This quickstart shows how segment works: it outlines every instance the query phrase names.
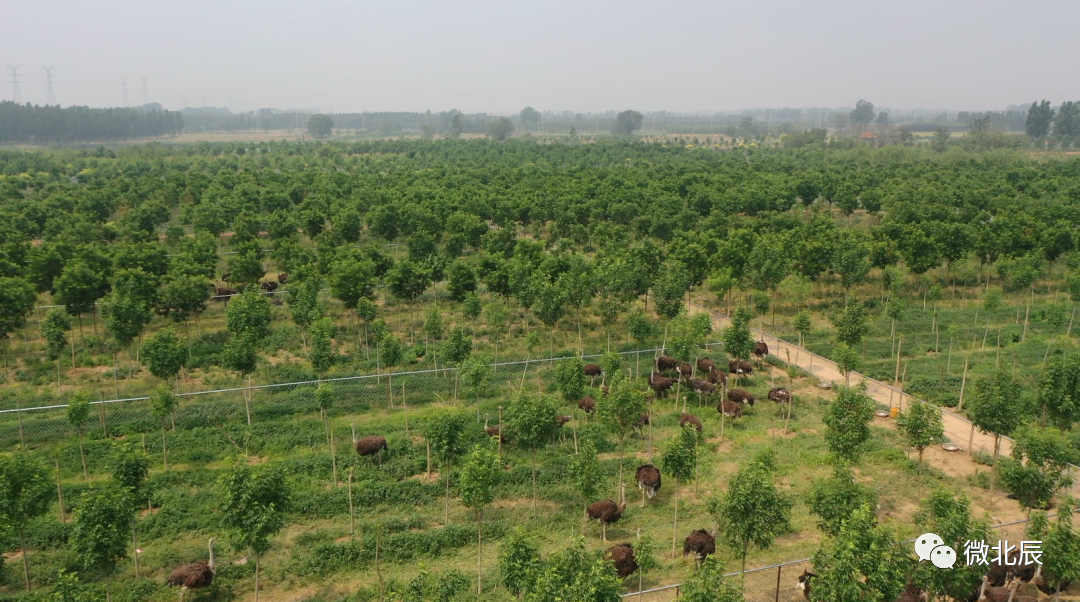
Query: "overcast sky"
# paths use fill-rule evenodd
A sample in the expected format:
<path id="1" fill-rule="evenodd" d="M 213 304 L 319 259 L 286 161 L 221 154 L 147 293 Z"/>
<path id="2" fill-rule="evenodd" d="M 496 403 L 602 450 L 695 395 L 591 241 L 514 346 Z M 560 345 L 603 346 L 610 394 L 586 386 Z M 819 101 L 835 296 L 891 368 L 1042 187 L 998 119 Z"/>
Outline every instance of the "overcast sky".
<path id="1" fill-rule="evenodd" d="M 763 107 L 853 106 L 860 97 L 891 108 L 997 109 L 1037 99 L 1080 100 L 1075 40 L 1080 1 L 1054 0 L 1033 4 L 995 0 L 909 0 L 904 2 L 775 0 L 643 2 L 638 0 L 514 2 L 473 0 L 352 2 L 258 0 L 161 2 L 35 0 L 3 3 L 4 28 L 0 40 L 0 64 L 18 65 L 23 102 L 45 103 L 47 90 L 43 66 L 54 66 L 56 100 L 64 105 L 119 106 L 123 101 L 120 76 L 127 76 L 129 104 L 142 104 L 141 76 L 148 76 L 149 99 L 174 109 L 207 104 L 247 111 L 262 107 L 310 107 L 337 111 L 439 111 L 455 108 L 468 112 L 515 113 L 527 104 L 543 110 L 719 111 Z M 4 72 L 0 100 L 12 98 L 10 72 Z"/>

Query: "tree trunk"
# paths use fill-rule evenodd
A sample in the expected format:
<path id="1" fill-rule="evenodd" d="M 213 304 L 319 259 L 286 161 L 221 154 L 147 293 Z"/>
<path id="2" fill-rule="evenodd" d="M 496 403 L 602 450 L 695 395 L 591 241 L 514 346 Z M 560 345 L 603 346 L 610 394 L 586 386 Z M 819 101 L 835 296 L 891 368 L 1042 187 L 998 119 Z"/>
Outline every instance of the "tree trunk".
<path id="1" fill-rule="evenodd" d="M 138 556 L 137 536 L 136 525 L 134 519 L 132 524 L 133 540 L 133 552 L 134 568 L 136 579 L 140 578 L 140 572 Z"/>
<path id="2" fill-rule="evenodd" d="M 441 467 L 446 472 L 444 476 L 445 482 L 445 493 L 444 516 L 444 526 L 449 525 L 448 514 L 449 510 L 450 490 L 450 485 L 449 481 L 450 475 L 450 463 L 446 461 L 445 466 Z"/>
<path id="3" fill-rule="evenodd" d="M 88 480 L 88 474 L 87 463 L 83 443 L 83 435 L 81 427 L 78 432 L 78 436 L 80 453 L 84 475 L 84 480 Z"/>
<path id="4" fill-rule="evenodd" d="M 20 548 L 22 552 L 22 556 L 25 581 L 25 587 L 27 592 L 31 592 L 31 587 L 28 563 L 28 551 L 25 542 L 25 528 L 20 524 L 19 531 Z"/>
<path id="5" fill-rule="evenodd" d="M 111 597 L 110 576 L 107 572 L 105 576 L 106 594 L 106 598 L 107 602 L 111 602 Z"/>
<path id="6" fill-rule="evenodd" d="M 166 438 L 166 430 L 164 425 L 164 421 L 162 421 L 162 432 L 163 454 L 163 459 L 164 469 L 167 473 L 168 469 L 167 447 Z"/>
<path id="7" fill-rule="evenodd" d="M 384 591 L 379 554 L 381 545 L 381 524 L 377 523 L 376 526 L 376 536 L 375 559 L 376 572 L 379 586 L 379 602 L 382 602 L 384 598 Z"/>
<path id="8" fill-rule="evenodd" d="M 258 602 L 259 598 L 260 580 L 260 555 L 255 554 L 255 602 Z"/>
<path id="9" fill-rule="evenodd" d="M 77 368 L 76 363 L 75 344 L 74 339 L 74 335 L 72 335 L 70 342 L 71 351 L 72 355 L 72 366 L 73 370 Z"/>
<path id="10" fill-rule="evenodd" d="M 532 475 L 533 497 L 533 516 L 536 517 L 537 493 L 537 468 L 534 454 L 532 465 Z M 500 431 L 500 437 L 501 435 L 501 429 Z"/>
<path id="11" fill-rule="evenodd" d="M 63 494 L 58 461 L 54 456 L 58 494 L 59 507 L 61 522 L 66 524 L 66 517 L 63 500 Z"/>
<path id="12" fill-rule="evenodd" d="M 477 513 L 478 545 L 478 563 L 477 567 L 478 571 L 478 576 L 477 595 L 480 596 L 482 592 L 482 512 L 478 508 Z"/>
<path id="13" fill-rule="evenodd" d="M 672 559 L 675 559 L 676 555 L 677 529 L 678 505 L 678 499 L 679 479 L 675 478 L 674 503 L 673 537 L 672 546 Z"/>

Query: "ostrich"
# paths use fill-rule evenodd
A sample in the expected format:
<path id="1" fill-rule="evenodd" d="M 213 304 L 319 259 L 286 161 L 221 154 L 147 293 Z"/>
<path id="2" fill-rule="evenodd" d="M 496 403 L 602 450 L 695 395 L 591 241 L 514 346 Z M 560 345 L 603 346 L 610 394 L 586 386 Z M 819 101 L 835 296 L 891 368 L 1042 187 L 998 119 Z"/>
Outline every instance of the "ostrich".
<path id="1" fill-rule="evenodd" d="M 700 379 L 694 379 L 690 381 L 690 388 L 699 395 L 699 407 L 702 403 L 702 397 L 712 395 L 716 390 L 716 386 L 706 380 Z"/>
<path id="2" fill-rule="evenodd" d="M 763 341 L 759 341 L 755 343 L 755 347 L 753 351 L 753 354 L 758 357 L 759 361 L 763 360 L 769 353 L 769 348 L 767 344 Z"/>
<path id="3" fill-rule="evenodd" d="M 555 416 L 555 425 L 560 428 L 563 426 L 573 418 L 569 415 L 559 415 Z"/>
<path id="4" fill-rule="evenodd" d="M 796 589 L 801 590 L 803 595 L 804 599 L 809 600 L 810 598 L 810 590 L 811 588 L 810 579 L 817 576 L 817 575 L 811 572 L 805 570 L 798 578 Z"/>
<path id="5" fill-rule="evenodd" d="M 602 529 L 602 539 L 606 544 L 606 528 L 607 524 L 617 522 L 621 517 L 627 505 L 624 501 L 621 505 L 609 499 L 605 499 L 594 503 L 588 506 L 586 510 L 589 519 L 597 519 Z"/>
<path id="6" fill-rule="evenodd" d="M 1042 574 L 1042 567 L 1039 565 L 1034 575 L 1032 580 L 1039 591 L 1047 595 L 1053 596 L 1053 595 L 1065 590 L 1071 585 L 1071 581 L 1062 581 L 1056 586 L 1050 584 Z"/>
<path id="7" fill-rule="evenodd" d="M 791 398 L 791 393 L 787 389 L 780 387 L 770 389 L 768 395 L 768 399 L 780 403 L 788 403 Z"/>
<path id="8" fill-rule="evenodd" d="M 703 372 L 707 374 L 715 369 L 715 362 L 711 359 L 707 357 L 702 357 L 697 360 L 697 368 L 699 372 Z"/>
<path id="9" fill-rule="evenodd" d="M 650 388 L 659 396 L 671 388 L 675 383 L 675 379 L 662 376 L 659 372 L 653 372 L 650 377 L 649 384 Z"/>
<path id="10" fill-rule="evenodd" d="M 662 372 L 674 370 L 678 364 L 678 360 L 669 356 L 663 355 L 655 360 L 655 364 L 657 372 Z"/>
<path id="11" fill-rule="evenodd" d="M 484 428 L 487 435 L 498 440 L 499 442 L 505 444 L 507 439 L 501 434 L 501 426 L 488 426 L 488 418 L 489 417 L 485 416 L 485 421 Z"/>
<path id="12" fill-rule="evenodd" d="M 1011 596 L 1009 595 L 1014 592 L 1007 587 L 999 587 L 991 586 L 988 577 L 984 575 L 981 584 L 977 601 L 980 602 L 1007 602 Z M 1009 574 L 1009 581 L 1013 580 Z"/>
<path id="13" fill-rule="evenodd" d="M 214 538 L 209 538 L 209 560 L 185 564 L 173 570 L 170 574 L 167 582 L 168 586 L 179 586 L 181 602 L 187 589 L 203 589 L 212 584 L 216 569 L 214 554 Z"/>
<path id="14" fill-rule="evenodd" d="M 695 415 L 683 412 L 680 416 L 680 427 L 685 427 L 686 425 L 690 425 L 700 434 L 703 428 L 702 424 L 699 418 Z"/>
<path id="15" fill-rule="evenodd" d="M 589 364 L 584 364 L 583 369 L 584 375 L 590 377 L 590 386 L 594 386 L 595 381 L 595 377 L 602 374 L 602 369 L 599 365 L 592 363 L 587 363 Z"/>
<path id="16" fill-rule="evenodd" d="M 675 370 L 679 377 L 679 380 L 686 381 L 690 380 L 692 376 L 693 372 L 693 368 L 690 363 L 682 362 L 677 366 L 676 366 Z"/>
<path id="17" fill-rule="evenodd" d="M 642 494 L 642 498 L 641 507 L 644 507 L 646 495 L 649 499 L 653 498 L 661 486 L 662 482 L 661 474 L 658 468 L 651 464 L 646 464 L 637 468 L 636 473 L 636 479 Z"/>
<path id="18" fill-rule="evenodd" d="M 721 370 L 717 369 L 713 369 L 707 373 L 706 380 L 713 385 L 726 385 L 727 379 L 727 374 Z"/>
<path id="19" fill-rule="evenodd" d="M 583 410 L 587 414 L 592 414 L 595 409 L 595 400 L 590 396 L 585 396 L 579 400 L 578 407 Z"/>
<path id="20" fill-rule="evenodd" d="M 614 546 L 608 549 L 604 555 L 605 560 L 612 562 L 617 572 L 619 578 L 626 578 L 637 570 L 638 567 L 631 544 L 623 543 Z"/>
<path id="21" fill-rule="evenodd" d="M 742 406 L 738 403 L 730 401 L 725 401 L 717 406 L 717 410 L 726 417 L 734 419 L 741 418 L 742 416 Z"/>
<path id="22" fill-rule="evenodd" d="M 702 529 L 692 531 L 685 539 L 683 546 L 683 556 L 685 559 L 688 554 L 693 553 L 695 557 L 696 564 L 700 565 L 709 556 L 715 553 L 715 536 Z"/>
<path id="23" fill-rule="evenodd" d="M 650 424 L 650 416 L 648 412 L 643 412 L 640 416 L 633 424 L 633 428 L 641 435 L 642 429 Z"/>
<path id="24" fill-rule="evenodd" d="M 727 391 L 727 399 L 733 402 L 745 404 L 749 404 L 752 408 L 755 403 L 755 399 L 753 395 L 746 391 L 738 389 L 731 389 Z"/>
<path id="25" fill-rule="evenodd" d="M 288 277 L 289 277 L 288 273 L 279 273 L 278 276 L 278 284 L 283 285 L 287 284 Z"/>
<path id="26" fill-rule="evenodd" d="M 927 602 L 929 598 L 928 593 L 924 591 L 909 580 L 906 584 L 903 592 L 896 602 Z"/>
<path id="27" fill-rule="evenodd" d="M 1014 578 L 1006 587 L 1009 591 L 1008 602 L 1038 602 L 1038 597 L 1034 596 L 1019 594 L 1015 593 L 1022 582 L 1020 578 Z"/>
<path id="28" fill-rule="evenodd" d="M 728 369 L 730 373 L 734 374 L 737 378 L 744 375 L 753 375 L 753 367 L 750 363 L 735 359 L 729 361 Z"/>
<path id="29" fill-rule="evenodd" d="M 387 455 L 389 451 L 386 438 L 380 436 L 368 436 L 360 439 L 355 442 L 355 449 L 358 455 L 363 456 L 367 456 L 376 455 L 380 466 L 381 464 L 382 450 L 386 450 Z"/>

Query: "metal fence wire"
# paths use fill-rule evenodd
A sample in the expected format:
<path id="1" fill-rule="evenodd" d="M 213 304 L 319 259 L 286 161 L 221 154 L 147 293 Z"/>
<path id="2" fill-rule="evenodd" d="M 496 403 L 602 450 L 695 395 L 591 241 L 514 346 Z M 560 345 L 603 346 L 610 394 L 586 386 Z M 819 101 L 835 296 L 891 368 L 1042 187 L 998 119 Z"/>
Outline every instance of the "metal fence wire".
<path id="1" fill-rule="evenodd" d="M 320 381 L 304 381 L 194 392 L 181 393 L 177 410 L 167 418 L 179 430 L 263 422 L 301 414 L 319 412 L 315 392 Z M 399 408 L 403 402 L 410 408 L 467 396 L 457 376 L 457 368 L 436 369 L 327 379 L 321 381 L 332 386 L 334 406 L 348 412 L 379 408 Z M 40 445 L 73 437 L 74 431 L 66 416 L 67 404 L 49 406 L 0 410 L 0 449 L 8 449 L 16 445 Z M 86 436 L 112 437 L 153 431 L 160 427 L 160 420 L 154 413 L 149 396 L 94 401 L 91 421 L 86 426 Z M 550 392 L 554 390 L 555 376 L 554 367 L 561 357 L 492 363 L 491 385 L 482 394 L 484 399 L 508 397 L 520 388 Z M 657 348 L 620 352 L 624 366 L 635 378 L 651 371 Z M 705 344 L 706 351 L 716 352 L 720 343 Z M 601 355 L 584 355 L 586 361 L 596 361 Z"/>

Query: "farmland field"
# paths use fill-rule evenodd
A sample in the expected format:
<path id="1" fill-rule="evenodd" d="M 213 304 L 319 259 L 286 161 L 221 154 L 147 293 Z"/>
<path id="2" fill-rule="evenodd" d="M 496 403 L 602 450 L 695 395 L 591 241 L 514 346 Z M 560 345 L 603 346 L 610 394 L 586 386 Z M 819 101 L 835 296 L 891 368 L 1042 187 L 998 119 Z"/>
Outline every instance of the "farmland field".
<path id="1" fill-rule="evenodd" d="M 207 558 L 207 540 L 216 538 L 214 583 L 184 594 L 201 601 L 501 600 L 610 599 L 645 587 L 717 588 L 720 573 L 814 557 L 781 570 L 779 599 L 802 599 L 794 577 L 811 567 L 827 587 L 846 578 L 896 594 L 909 580 L 936 595 L 967 596 L 982 576 L 968 567 L 946 584 L 899 543 L 936 527 L 972 539 L 986 526 L 1069 513 L 1070 467 L 1080 459 L 1080 369 L 1075 298 L 1080 292 L 1080 159 L 1062 155 L 815 144 L 799 150 L 700 147 L 690 144 L 472 139 L 296 143 L 258 140 L 81 151 L 0 151 L 0 314 L 4 368 L 0 391 L 0 481 L 4 551 L 1 598 L 16 600 L 167 600 L 181 593 L 165 584 L 174 567 Z M 789 350 L 760 359 L 750 354 L 757 328 L 929 402 L 905 404 L 896 420 L 871 415 L 894 404 L 836 379 L 824 388 Z M 668 369 L 671 389 L 654 391 L 649 377 L 660 354 L 691 364 L 694 379 L 707 379 L 706 356 L 727 373 L 729 357 L 752 363 L 754 372 L 711 390 Z M 749 600 L 774 600 L 778 574 L 772 569 L 722 580 Z M 843 547 L 869 544 L 899 570 L 887 576 L 841 565 Z M 653 567 L 620 580 L 601 552 L 627 542 Z M 684 537 L 697 528 L 716 534 L 716 552 L 701 570 L 682 553 Z M 934 431 L 942 407 L 979 426 L 980 446 Z M 1080 531 L 1053 516 L 1036 536 L 1080 553 Z M 584 517 L 585 506 L 608 498 L 628 505 L 606 529 Z M 754 395 L 739 419 L 723 419 L 716 408 L 730 388 Z M 642 500 L 634 470 L 651 461 L 664 479 L 654 498 Z M 385 451 L 360 457 L 353 443 L 371 435 L 386 438 Z M 1015 523 L 993 535 L 1020 541 L 1028 525 Z M 768 400 L 773 386 L 791 390 L 791 405 Z M 700 418 L 701 432 L 679 425 L 683 411 Z M 1052 575 L 1080 583 L 1069 562 Z M 707 320 L 705 307 L 725 312 L 731 321 Z M 999 458 L 988 441 L 1011 436 Z"/>

